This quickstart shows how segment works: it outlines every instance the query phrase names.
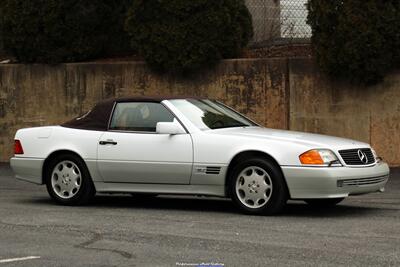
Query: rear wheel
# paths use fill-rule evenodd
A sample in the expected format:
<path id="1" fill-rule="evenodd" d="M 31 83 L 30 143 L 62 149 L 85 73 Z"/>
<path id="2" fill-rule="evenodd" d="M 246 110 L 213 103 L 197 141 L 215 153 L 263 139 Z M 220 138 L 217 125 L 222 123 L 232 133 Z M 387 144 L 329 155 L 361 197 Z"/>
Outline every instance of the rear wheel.
<path id="1" fill-rule="evenodd" d="M 328 199 L 310 199 L 304 200 L 306 203 L 314 207 L 332 207 L 344 200 L 344 198 L 332 198 Z"/>
<path id="2" fill-rule="evenodd" d="M 253 158 L 239 163 L 233 170 L 229 181 L 229 189 L 230 195 L 235 204 L 244 212 L 250 214 L 262 214 L 271 215 L 277 213 L 282 210 L 287 201 L 288 195 L 283 176 L 278 167 L 273 163 L 267 160 L 258 158 Z"/>
<path id="3" fill-rule="evenodd" d="M 77 156 L 72 154 L 65 154 L 54 157 L 49 164 L 45 174 L 46 187 L 49 194 L 56 202 L 66 205 L 80 205 L 88 203 L 92 199 L 95 194 L 95 189 L 85 163 Z"/>

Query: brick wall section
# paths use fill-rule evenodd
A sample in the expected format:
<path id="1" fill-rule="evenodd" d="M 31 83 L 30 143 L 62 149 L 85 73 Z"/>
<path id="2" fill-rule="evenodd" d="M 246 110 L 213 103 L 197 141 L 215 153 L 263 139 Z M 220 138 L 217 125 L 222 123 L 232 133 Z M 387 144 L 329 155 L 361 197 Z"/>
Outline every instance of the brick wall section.
<path id="1" fill-rule="evenodd" d="M 267 127 L 296 130 L 327 134 L 350 138 L 371 143 L 381 155 L 393 166 L 400 166 L 400 111 L 400 71 L 392 73 L 383 83 L 372 87 L 358 87 L 330 80 L 321 74 L 310 59 L 245 59 L 223 61 L 217 68 L 194 78 L 185 80 L 153 75 L 143 63 L 93 63 L 69 64 L 55 66 L 35 65 L 0 65 L 0 161 L 7 161 L 12 155 L 13 138 L 16 130 L 20 128 L 61 123 L 88 110 L 99 100 L 115 96 L 140 95 L 195 95 L 218 99 L 231 106 Z"/>

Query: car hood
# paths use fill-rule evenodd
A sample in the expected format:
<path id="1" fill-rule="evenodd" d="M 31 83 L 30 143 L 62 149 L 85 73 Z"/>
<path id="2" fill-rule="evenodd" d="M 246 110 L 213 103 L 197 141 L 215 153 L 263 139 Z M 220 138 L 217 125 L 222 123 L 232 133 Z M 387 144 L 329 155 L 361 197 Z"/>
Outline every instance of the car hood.
<path id="1" fill-rule="evenodd" d="M 293 131 L 282 130 L 259 127 L 239 127 L 235 128 L 227 128 L 209 131 L 214 134 L 218 134 L 241 137 L 256 138 L 264 140 L 271 140 L 285 142 L 295 143 L 306 146 L 312 148 L 325 148 L 340 149 L 370 147 L 369 144 L 362 142 L 349 139 L 342 138 L 318 134 L 309 133 Z"/>

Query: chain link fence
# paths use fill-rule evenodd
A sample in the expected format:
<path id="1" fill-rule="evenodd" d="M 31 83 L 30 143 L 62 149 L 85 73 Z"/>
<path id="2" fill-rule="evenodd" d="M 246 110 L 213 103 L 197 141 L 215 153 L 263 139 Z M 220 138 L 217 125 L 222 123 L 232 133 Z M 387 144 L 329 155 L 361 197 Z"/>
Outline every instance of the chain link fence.
<path id="1" fill-rule="evenodd" d="M 275 43 L 298 42 L 309 42 L 311 35 L 311 27 L 306 23 L 307 17 L 307 10 L 306 6 L 307 0 L 245 0 L 253 19 L 254 37 L 251 43 L 251 47 L 258 47 L 270 45 Z"/>

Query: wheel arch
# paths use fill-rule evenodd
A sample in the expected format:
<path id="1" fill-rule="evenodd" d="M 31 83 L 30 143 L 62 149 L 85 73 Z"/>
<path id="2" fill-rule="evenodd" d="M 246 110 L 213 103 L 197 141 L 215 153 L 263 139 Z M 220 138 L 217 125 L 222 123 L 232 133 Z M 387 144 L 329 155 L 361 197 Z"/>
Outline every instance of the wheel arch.
<path id="1" fill-rule="evenodd" d="M 76 156 L 80 158 L 85 165 L 90 175 L 90 172 L 85 161 L 84 160 L 77 152 L 71 150 L 65 149 L 62 149 L 54 151 L 48 155 L 43 164 L 42 171 L 42 184 L 46 183 L 45 182 L 45 177 L 46 171 L 51 161 L 51 160 L 60 155 L 63 155 L 68 154 Z"/>
<path id="2" fill-rule="evenodd" d="M 225 178 L 225 193 L 229 198 L 229 192 L 228 188 L 229 182 L 230 177 L 234 168 L 237 163 L 245 159 L 252 158 L 261 158 L 266 159 L 272 162 L 277 168 L 281 173 L 284 181 L 285 186 L 288 196 L 290 196 L 290 192 L 283 172 L 281 167 L 278 162 L 274 157 L 267 153 L 262 151 L 256 150 L 246 150 L 238 153 L 232 158 L 228 165 L 228 166 Z"/>

